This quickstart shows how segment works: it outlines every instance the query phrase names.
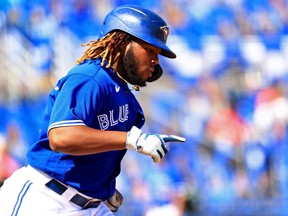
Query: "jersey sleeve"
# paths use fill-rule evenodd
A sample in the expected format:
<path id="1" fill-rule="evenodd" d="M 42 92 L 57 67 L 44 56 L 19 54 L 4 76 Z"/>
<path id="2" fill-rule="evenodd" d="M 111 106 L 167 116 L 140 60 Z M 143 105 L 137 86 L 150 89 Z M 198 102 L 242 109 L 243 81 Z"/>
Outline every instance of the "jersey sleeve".
<path id="1" fill-rule="evenodd" d="M 55 127 L 59 127 L 77 125 L 85 125 L 89 126 L 102 105 L 101 104 L 103 101 L 100 92 L 100 88 L 97 82 L 91 77 L 80 74 L 74 74 L 62 82 L 58 82 L 57 86 L 54 89 L 50 96 L 54 97 L 55 101 L 53 106 L 49 124 L 48 131 Z"/>

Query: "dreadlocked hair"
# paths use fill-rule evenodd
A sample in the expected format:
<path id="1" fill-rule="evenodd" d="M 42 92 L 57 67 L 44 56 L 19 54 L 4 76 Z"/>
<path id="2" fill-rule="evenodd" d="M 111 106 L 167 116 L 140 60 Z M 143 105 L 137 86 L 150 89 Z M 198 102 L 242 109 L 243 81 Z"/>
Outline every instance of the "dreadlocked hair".
<path id="1" fill-rule="evenodd" d="M 105 60 L 107 63 L 106 68 L 112 67 L 111 66 L 112 62 L 115 58 L 116 55 L 119 50 L 119 45 L 123 42 L 129 38 L 129 36 L 127 33 L 119 31 L 115 31 L 105 35 L 105 36 L 100 39 L 96 41 L 91 41 L 85 44 L 81 44 L 82 47 L 88 46 L 88 49 L 84 52 L 83 56 L 79 58 L 76 62 L 76 64 L 81 64 L 84 60 L 88 60 L 95 59 L 101 57 L 102 57 L 101 66 L 105 66 L 104 65 Z"/>

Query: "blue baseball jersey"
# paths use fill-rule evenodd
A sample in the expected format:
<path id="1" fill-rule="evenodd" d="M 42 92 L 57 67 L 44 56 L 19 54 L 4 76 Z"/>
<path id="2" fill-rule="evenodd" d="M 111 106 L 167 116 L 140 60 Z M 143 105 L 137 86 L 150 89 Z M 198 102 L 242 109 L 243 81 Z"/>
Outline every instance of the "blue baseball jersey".
<path id="1" fill-rule="evenodd" d="M 120 163 L 127 150 L 112 151 L 101 153 L 82 156 L 75 156 L 52 151 L 49 145 L 48 132 L 51 128 L 79 125 L 85 125 L 89 127 L 101 130 L 129 131 L 134 125 L 141 129 L 145 121 L 143 112 L 138 102 L 127 85 L 112 70 L 100 66 L 100 59 L 86 61 L 72 68 L 65 77 L 59 80 L 57 84 L 50 93 L 43 124 L 41 127 L 39 139 L 36 143 L 32 145 L 27 154 L 27 160 L 30 165 L 45 172 L 54 178 L 75 188 L 86 195 L 105 200 L 112 196 L 115 190 L 116 178 L 120 172 Z"/>

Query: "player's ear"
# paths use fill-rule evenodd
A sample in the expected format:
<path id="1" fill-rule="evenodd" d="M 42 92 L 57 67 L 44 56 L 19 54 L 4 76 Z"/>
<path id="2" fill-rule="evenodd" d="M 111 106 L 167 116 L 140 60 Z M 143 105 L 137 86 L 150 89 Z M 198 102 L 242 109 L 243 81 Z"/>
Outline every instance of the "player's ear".
<path id="1" fill-rule="evenodd" d="M 126 48 L 126 47 L 132 40 L 132 36 L 128 34 L 126 38 L 121 42 L 121 46 L 125 48 Z"/>
<path id="2" fill-rule="evenodd" d="M 131 41 L 131 39 L 129 37 L 127 38 L 123 41 L 122 42 L 122 46 L 126 47 Z"/>
<path id="3" fill-rule="evenodd" d="M 116 59 L 120 58 L 118 57 L 124 54 L 128 45 L 129 45 L 130 41 L 130 39 L 128 38 L 124 40 L 119 44 L 118 43 L 117 49 L 117 53 L 115 59 Z"/>
<path id="4" fill-rule="evenodd" d="M 126 50 L 128 45 L 131 43 L 131 39 L 128 38 L 126 39 L 125 40 L 120 43 L 122 44 L 119 44 L 118 51 L 119 49 L 122 54 L 125 53 Z"/>

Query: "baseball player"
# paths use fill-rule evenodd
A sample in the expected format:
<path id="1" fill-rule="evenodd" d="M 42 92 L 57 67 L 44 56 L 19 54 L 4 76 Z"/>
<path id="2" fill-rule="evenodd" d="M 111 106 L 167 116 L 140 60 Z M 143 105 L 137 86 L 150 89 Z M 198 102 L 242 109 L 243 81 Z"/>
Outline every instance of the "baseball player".
<path id="1" fill-rule="evenodd" d="M 128 148 L 149 156 L 158 163 L 167 153 L 169 149 L 168 142 L 185 142 L 184 138 L 173 135 L 165 135 L 144 133 L 140 128 L 144 125 L 144 117 L 143 112 L 131 89 L 138 90 L 149 82 L 157 80 L 163 72 L 158 60 L 158 54 L 171 58 L 176 58 L 175 54 L 167 47 L 166 42 L 169 31 L 168 27 L 164 20 L 152 11 L 137 6 L 125 5 L 114 8 L 106 17 L 102 26 L 99 39 L 86 44 L 87 50 L 65 77 L 61 78 L 50 93 L 43 123 L 39 135 L 39 139 L 30 149 L 27 154 L 28 165 L 14 172 L 4 183 L 0 191 L 0 216 L 51 216 L 55 215 L 72 216 L 113 215 L 121 205 L 123 199 L 120 192 L 115 188 L 116 178 L 120 172 L 120 163 Z"/>

